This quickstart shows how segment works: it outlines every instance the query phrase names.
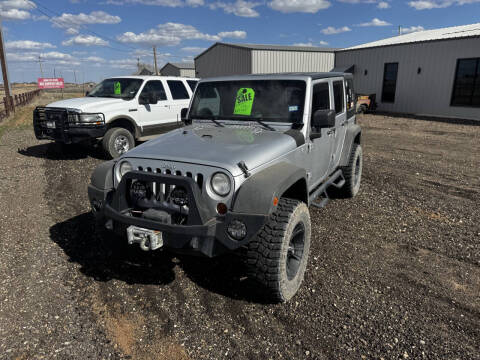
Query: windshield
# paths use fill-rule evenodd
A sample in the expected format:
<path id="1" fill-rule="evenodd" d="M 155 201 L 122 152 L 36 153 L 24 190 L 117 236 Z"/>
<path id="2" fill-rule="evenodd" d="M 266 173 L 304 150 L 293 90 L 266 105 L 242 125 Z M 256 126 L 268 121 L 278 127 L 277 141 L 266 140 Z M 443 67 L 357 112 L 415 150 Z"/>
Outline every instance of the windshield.
<path id="1" fill-rule="evenodd" d="M 140 87 L 143 81 L 142 79 L 126 78 L 112 78 L 104 80 L 93 88 L 88 95 L 90 97 L 100 97 L 119 98 L 128 100 L 134 98 Z"/>
<path id="2" fill-rule="evenodd" d="M 246 80 L 244 81 L 220 81 L 199 83 L 197 87 L 190 112 L 190 118 L 195 119 L 236 120 L 259 120 L 275 122 L 296 123 L 302 122 L 305 99 L 306 83 L 300 80 Z"/>

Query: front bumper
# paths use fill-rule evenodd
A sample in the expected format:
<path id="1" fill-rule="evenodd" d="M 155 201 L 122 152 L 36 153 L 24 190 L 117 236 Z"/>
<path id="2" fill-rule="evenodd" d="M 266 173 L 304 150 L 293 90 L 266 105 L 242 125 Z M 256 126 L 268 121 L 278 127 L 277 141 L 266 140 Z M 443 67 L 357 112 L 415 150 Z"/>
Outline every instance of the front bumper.
<path id="1" fill-rule="evenodd" d="M 68 144 L 81 142 L 90 139 L 103 137 L 107 130 L 106 125 L 99 125 L 77 126 L 68 123 L 68 110 L 59 108 L 46 108 L 38 107 L 34 110 L 33 117 L 33 125 L 36 138 L 40 140 L 46 139 L 60 142 Z M 48 127 L 47 123 L 55 124 L 55 128 Z"/>
<path id="2" fill-rule="evenodd" d="M 125 175 L 117 189 L 99 189 L 93 185 L 89 185 L 88 192 L 93 211 L 100 224 L 105 225 L 120 234 L 126 234 L 127 227 L 131 225 L 162 232 L 164 247 L 178 252 L 213 257 L 229 251 L 233 251 L 247 244 L 257 233 L 265 223 L 267 216 L 263 215 L 238 213 L 229 210 L 224 216 L 214 215 L 209 209 L 203 208 L 202 195 L 191 179 L 184 177 L 177 177 L 169 175 L 151 174 L 146 174 L 133 171 Z M 194 203 L 191 207 L 192 218 L 186 225 L 168 224 L 138 216 L 132 215 L 132 208 L 127 204 L 125 190 L 129 179 L 139 179 L 144 180 L 153 180 L 157 182 L 165 182 L 174 183 L 178 186 L 185 186 L 188 190 Z M 247 231 L 245 238 L 239 241 L 232 238 L 227 232 L 227 225 L 234 220 L 242 221 L 246 225 Z"/>

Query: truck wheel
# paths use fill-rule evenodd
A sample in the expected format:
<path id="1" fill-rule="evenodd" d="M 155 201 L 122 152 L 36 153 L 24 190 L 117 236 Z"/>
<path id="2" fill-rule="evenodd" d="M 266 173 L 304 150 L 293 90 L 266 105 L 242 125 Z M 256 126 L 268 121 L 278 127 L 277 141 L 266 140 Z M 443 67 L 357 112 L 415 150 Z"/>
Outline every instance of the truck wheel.
<path id="1" fill-rule="evenodd" d="M 268 296 L 275 302 L 286 302 L 296 294 L 303 280 L 309 254 L 311 233 L 310 215 L 306 204 L 297 200 L 281 198 L 275 210 L 270 216 L 266 223 L 253 240 L 248 244 L 247 255 L 247 267 L 249 277 L 255 279 L 264 286 Z"/>
<path id="2" fill-rule="evenodd" d="M 352 150 L 350 155 L 349 162 L 347 166 L 341 168 L 345 179 L 345 184 L 340 190 L 340 196 L 350 198 L 355 196 L 358 192 L 360 188 L 362 172 L 363 168 L 363 154 L 361 145 L 357 144 L 353 144 Z"/>
<path id="3" fill-rule="evenodd" d="M 103 138 L 102 143 L 104 149 L 107 154 L 112 158 L 116 158 L 120 156 L 135 146 L 135 140 L 131 132 L 124 128 L 116 127 L 108 130 Z"/>

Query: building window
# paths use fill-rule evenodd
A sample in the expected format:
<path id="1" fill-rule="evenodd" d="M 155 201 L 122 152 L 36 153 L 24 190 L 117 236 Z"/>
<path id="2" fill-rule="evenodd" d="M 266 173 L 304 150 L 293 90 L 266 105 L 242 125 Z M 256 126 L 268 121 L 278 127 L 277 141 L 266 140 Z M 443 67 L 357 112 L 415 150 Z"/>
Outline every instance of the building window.
<path id="1" fill-rule="evenodd" d="M 395 100 L 396 86 L 398 70 L 398 63 L 386 63 L 384 67 L 383 87 L 382 92 L 382 102 L 393 103 Z"/>
<path id="2" fill-rule="evenodd" d="M 474 58 L 472 59 L 458 59 L 451 103 L 452 106 L 469 106 L 480 107 L 480 58 Z"/>

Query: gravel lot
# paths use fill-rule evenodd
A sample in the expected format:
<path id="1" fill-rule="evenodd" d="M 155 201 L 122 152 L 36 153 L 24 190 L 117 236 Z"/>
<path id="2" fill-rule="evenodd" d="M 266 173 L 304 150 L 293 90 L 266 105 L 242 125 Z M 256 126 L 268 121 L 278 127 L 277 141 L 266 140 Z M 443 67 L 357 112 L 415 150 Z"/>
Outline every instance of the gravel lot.
<path id="1" fill-rule="evenodd" d="M 79 149 L 63 155 L 53 143 L 36 141 L 31 130 L 9 130 L 0 141 L 0 359 L 357 359 L 361 358 L 390 359 L 480 359 L 480 126 L 459 125 L 400 118 L 366 115 L 359 120 L 364 130 L 364 175 L 361 193 L 354 200 L 334 200 L 323 210 L 311 208 L 313 231 L 312 248 L 305 281 L 299 293 L 286 305 L 265 304 L 254 283 L 246 279 L 240 261 L 233 255 L 212 260 L 174 256 L 164 252 L 144 253 L 113 238 L 103 239 L 95 235 L 86 190 L 91 172 L 102 159 L 97 150 Z"/>

